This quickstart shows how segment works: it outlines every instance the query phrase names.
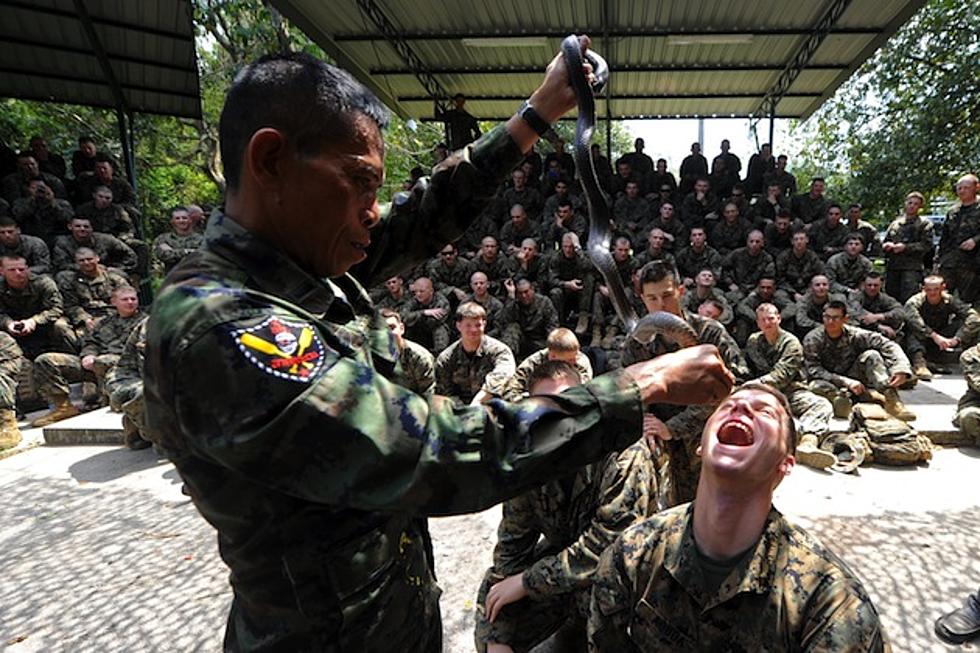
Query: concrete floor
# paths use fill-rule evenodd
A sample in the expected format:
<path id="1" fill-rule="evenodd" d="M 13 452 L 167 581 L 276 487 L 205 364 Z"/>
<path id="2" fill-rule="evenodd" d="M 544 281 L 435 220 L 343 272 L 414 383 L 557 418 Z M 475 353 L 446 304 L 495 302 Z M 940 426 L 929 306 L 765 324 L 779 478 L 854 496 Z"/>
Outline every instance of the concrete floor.
<path id="1" fill-rule="evenodd" d="M 157 459 L 151 450 L 135 452 L 111 446 L 35 447 L 42 439 L 38 430 L 27 430 L 24 450 L 0 461 L 0 549 L 3 565 L 0 581 L 0 650 L 12 653 L 74 651 L 218 651 L 230 596 L 226 570 L 217 555 L 214 533 L 180 492 L 180 480 L 170 464 Z M 848 476 L 797 468 L 777 491 L 776 506 L 814 533 L 847 561 L 868 586 L 896 651 L 979 650 L 980 643 L 945 648 L 932 634 L 932 621 L 980 584 L 980 494 L 975 490 L 980 450 L 966 447 L 939 450 L 930 464 L 908 469 L 870 467 Z M 473 595 L 491 556 L 500 507 L 479 514 L 432 520 L 445 630 L 445 651 L 472 651 Z M 921 426 L 947 424 L 963 381 L 949 378 L 905 397 L 920 414 Z"/>

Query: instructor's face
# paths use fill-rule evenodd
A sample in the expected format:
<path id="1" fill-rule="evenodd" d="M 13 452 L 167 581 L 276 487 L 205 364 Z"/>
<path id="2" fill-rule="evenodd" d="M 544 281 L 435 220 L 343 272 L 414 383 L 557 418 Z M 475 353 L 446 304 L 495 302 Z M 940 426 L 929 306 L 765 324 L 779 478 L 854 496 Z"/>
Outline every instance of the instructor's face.
<path id="1" fill-rule="evenodd" d="M 355 135 L 351 142 L 328 145 L 316 156 L 292 156 L 284 164 L 289 167 L 282 187 L 279 235 L 278 242 L 286 244 L 293 258 L 318 277 L 335 277 L 346 273 L 350 267 L 364 260 L 370 240 L 369 231 L 381 217 L 376 195 L 384 180 L 384 147 L 379 128 L 368 118 L 360 115 L 355 121 Z"/>

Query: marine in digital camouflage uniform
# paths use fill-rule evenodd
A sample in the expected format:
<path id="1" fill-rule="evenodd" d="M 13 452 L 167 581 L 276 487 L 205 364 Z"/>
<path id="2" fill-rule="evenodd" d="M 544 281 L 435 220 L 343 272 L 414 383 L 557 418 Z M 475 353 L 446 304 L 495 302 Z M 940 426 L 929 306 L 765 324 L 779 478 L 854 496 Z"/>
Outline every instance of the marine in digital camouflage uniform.
<path id="1" fill-rule="evenodd" d="M 186 208 L 178 207 L 171 212 L 171 223 L 173 230 L 159 235 L 153 240 L 152 253 L 154 258 L 162 269 L 162 274 L 165 275 L 186 256 L 200 248 L 203 243 L 203 235 L 194 229 L 194 225 Z"/>
<path id="2" fill-rule="evenodd" d="M 719 286 L 727 292 L 730 302 L 735 305 L 755 288 L 761 278 L 766 277 L 775 278 L 775 263 L 771 255 L 764 250 L 764 243 L 763 234 L 757 230 L 752 230 L 747 239 L 747 246 L 736 249 L 727 256 L 723 265 L 722 277 Z"/>
<path id="3" fill-rule="evenodd" d="M 122 270 L 128 274 L 137 272 L 138 259 L 136 254 L 130 247 L 114 236 L 93 232 L 87 219 L 74 217 L 68 225 L 73 234 L 57 237 L 52 253 L 53 266 L 56 271 L 66 270 L 75 268 L 75 252 L 81 247 L 86 247 L 95 251 L 104 265 Z"/>
<path id="4" fill-rule="evenodd" d="M 51 272 L 50 254 L 47 245 L 38 237 L 22 234 L 19 227 L 11 218 L 4 216 L 0 218 L 0 256 L 19 256 L 25 259 L 31 272 L 36 275 L 47 274 Z"/>
<path id="5" fill-rule="evenodd" d="M 536 369 L 549 360 L 563 360 L 574 366 L 579 375 L 580 380 L 584 383 L 590 381 L 593 377 L 593 369 L 588 357 L 580 351 L 578 341 L 574 334 L 569 329 L 559 328 L 550 333 L 547 342 L 548 346 L 530 355 L 521 362 L 512 376 L 507 382 L 504 389 L 504 398 L 509 401 L 518 401 L 526 397 L 529 391 L 529 382 Z"/>
<path id="6" fill-rule="evenodd" d="M 32 360 L 42 353 L 51 351 L 64 352 L 75 352 L 76 337 L 63 316 L 63 300 L 54 280 L 45 275 L 37 276 L 31 274 L 24 259 L 19 257 L 0 258 L 4 279 L 0 281 L 0 327 L 15 337 L 26 357 Z M 13 323 L 31 320 L 37 325 L 34 331 L 25 335 L 23 331 L 12 331 Z"/>
<path id="7" fill-rule="evenodd" d="M 940 346 L 933 340 L 937 336 L 953 339 L 952 346 L 960 346 L 967 348 L 975 344 L 980 336 L 980 315 L 967 303 L 947 291 L 942 278 L 935 276 L 929 276 L 924 281 L 924 290 L 910 297 L 904 306 L 908 329 L 906 349 L 913 358 L 922 353 L 927 358 L 934 357 L 940 350 Z"/>
<path id="8" fill-rule="evenodd" d="M 392 382 L 397 355 L 393 340 L 360 284 L 343 270 L 364 257 L 361 241 L 372 224 L 372 249 L 355 272 L 369 286 L 430 257 L 445 242 L 459 236 L 488 200 L 507 171 L 518 165 L 535 137 L 518 122 L 497 128 L 437 166 L 425 196 L 413 195 L 379 224 L 375 197 L 383 176 L 382 141 L 377 127 L 384 109 L 348 75 L 300 53 L 266 59 L 238 75 L 220 121 L 228 190 L 225 213 L 212 214 L 202 249 L 183 260 L 169 275 L 155 303 L 147 334 L 145 402 L 152 435 L 176 466 L 199 512 L 218 529 L 221 556 L 231 568 L 234 593 L 224 646 L 227 651 L 440 651 L 442 642 L 437 590 L 417 527 L 418 516 L 482 510 L 630 445 L 641 429 L 642 407 L 636 384 L 617 372 L 564 392 L 559 401 L 491 402 L 485 406 L 458 408 L 438 395 L 429 401 Z M 255 192 L 256 175 L 241 165 L 246 149 L 270 145 L 250 136 L 259 126 L 277 145 L 274 152 L 293 173 L 273 176 L 284 191 L 280 208 Z M 332 127 L 351 120 L 351 157 L 347 140 L 332 142 L 300 162 L 288 144 L 298 104 L 302 117 L 313 115 Z M 554 120 L 545 107 L 573 107 L 560 58 L 549 71 L 537 110 Z M 315 88 L 350 88 L 362 108 L 332 117 L 339 110 L 313 94 Z M 287 251 L 252 232 L 274 218 L 278 227 L 296 232 Z M 329 222 L 348 236 L 330 242 L 332 231 L 304 234 Z M 333 255 L 318 247 L 300 251 L 304 238 L 318 245 L 336 242 Z M 224 139 L 230 122 L 244 131 Z"/>
<path id="9" fill-rule="evenodd" d="M 797 231 L 793 236 L 793 246 L 790 250 L 780 253 L 776 260 L 776 276 L 780 291 L 784 292 L 791 301 L 798 301 L 797 295 L 802 295 L 806 293 L 814 276 L 825 274 L 825 267 L 821 258 L 808 247 L 809 238 L 805 231 Z"/>
<path id="10" fill-rule="evenodd" d="M 592 575 L 601 554 L 623 529 L 657 512 L 657 476 L 652 454 L 644 437 L 621 452 L 609 454 L 602 462 L 586 466 L 574 474 L 548 483 L 505 502 L 493 556 L 493 566 L 487 570 L 477 596 L 475 639 L 477 651 L 485 651 L 489 642 L 509 645 L 516 652 L 528 651 L 570 621 L 582 623 L 587 619 Z M 487 596 L 495 584 L 520 581 L 525 598 L 506 604 L 491 623 Z M 534 394 L 540 392 L 539 379 L 558 370 L 569 374 L 571 366 L 566 362 L 551 362 L 538 368 L 531 382 Z M 561 381 L 548 390 L 548 394 L 577 383 Z"/>
<path id="11" fill-rule="evenodd" d="M 450 398 L 459 405 L 469 404 L 475 400 L 479 403 L 503 395 L 505 384 L 515 372 L 516 366 L 514 355 L 506 344 L 485 334 L 485 311 L 477 304 L 468 302 L 460 305 L 456 315 L 456 327 L 462 336 L 438 355 L 435 366 L 437 393 Z"/>
<path id="12" fill-rule="evenodd" d="M 826 265 L 826 273 L 831 283 L 831 291 L 841 294 L 846 294 L 858 288 L 867 274 L 873 270 L 872 262 L 860 253 L 863 248 L 863 242 L 859 237 L 853 235 L 848 237 L 845 246 L 845 251 L 831 256 Z"/>
<path id="13" fill-rule="evenodd" d="M 115 312 L 111 302 L 112 293 L 115 289 L 130 285 L 128 279 L 117 270 L 100 265 L 98 255 L 90 248 L 79 248 L 75 254 L 76 269 L 60 271 L 55 278 L 63 299 L 65 316 L 80 338 L 91 332 L 99 320 Z"/>
<path id="14" fill-rule="evenodd" d="M 939 273 L 944 277 L 951 292 L 955 292 L 960 298 L 969 303 L 975 302 L 980 294 L 980 285 L 977 281 L 977 256 L 980 251 L 980 204 L 977 200 L 978 183 L 976 175 L 965 175 L 956 183 L 956 190 L 959 200 L 948 212 L 941 226 L 941 234 L 937 252 Z"/>
<path id="15" fill-rule="evenodd" d="M 967 383 L 967 389 L 963 396 L 959 399 L 956 413 L 953 419 L 953 423 L 961 432 L 967 442 L 980 446 L 980 345 L 975 345 L 964 351 L 960 358 L 960 363 L 963 375 Z"/>
<path id="16" fill-rule="evenodd" d="M 125 442 L 130 448 L 137 449 L 145 448 L 145 443 L 150 442 L 150 433 L 147 428 L 144 402 L 143 381 L 145 360 L 147 316 L 144 316 L 138 325 L 134 327 L 127 338 L 117 362 L 108 372 L 105 379 L 105 388 L 112 410 L 123 413 L 123 425 Z"/>
<path id="17" fill-rule="evenodd" d="M 15 339 L 6 333 L 0 331 L 0 450 L 16 447 L 22 440 L 16 417 L 16 409 L 18 397 L 18 382 L 21 377 L 24 364 L 29 362 L 24 359 L 23 354 Z"/>
<path id="18" fill-rule="evenodd" d="M 532 284 L 526 279 L 517 281 L 515 285 L 515 298 L 511 299 L 505 304 L 502 319 L 504 328 L 501 340 L 510 347 L 516 358 L 524 357 L 546 346 L 548 334 L 559 326 L 558 313 L 548 297 L 536 293 Z"/>
<path id="19" fill-rule="evenodd" d="M 904 214 L 891 222 L 886 230 L 882 245 L 885 258 L 886 282 L 886 292 L 903 303 L 919 290 L 924 276 L 926 255 L 932 253 L 934 248 L 932 222 L 920 216 L 919 212 L 926 200 L 921 193 L 914 191 L 905 196 Z"/>
<path id="20" fill-rule="evenodd" d="M 424 346 L 436 356 L 450 344 L 451 336 L 448 324 L 450 316 L 450 304 L 447 298 L 436 293 L 430 280 L 423 276 L 413 282 L 413 297 L 401 308 L 400 312 L 406 327 L 406 336 Z M 429 312 L 438 311 L 441 315 Z"/>
<path id="21" fill-rule="evenodd" d="M 704 227 L 693 227 L 690 232 L 691 246 L 679 249 L 676 255 L 676 265 L 683 281 L 689 279 L 693 282 L 697 273 L 704 269 L 711 269 L 715 275 L 716 279 L 720 279 L 723 262 L 723 257 L 718 251 L 706 243 L 706 237 Z"/>

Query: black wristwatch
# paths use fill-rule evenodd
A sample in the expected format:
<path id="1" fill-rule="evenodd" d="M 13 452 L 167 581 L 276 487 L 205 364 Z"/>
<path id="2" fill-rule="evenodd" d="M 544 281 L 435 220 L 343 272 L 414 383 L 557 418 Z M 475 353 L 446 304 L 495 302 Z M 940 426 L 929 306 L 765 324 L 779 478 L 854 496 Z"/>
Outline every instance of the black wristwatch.
<path id="1" fill-rule="evenodd" d="M 541 138 L 551 129 L 551 125 L 543 119 L 529 103 L 527 100 L 519 108 L 518 114 Z"/>

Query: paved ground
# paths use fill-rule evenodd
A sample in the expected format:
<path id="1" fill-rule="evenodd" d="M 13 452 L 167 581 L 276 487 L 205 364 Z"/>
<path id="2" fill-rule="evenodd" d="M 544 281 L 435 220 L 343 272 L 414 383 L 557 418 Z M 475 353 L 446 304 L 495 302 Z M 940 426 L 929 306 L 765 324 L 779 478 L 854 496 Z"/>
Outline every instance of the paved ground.
<path id="1" fill-rule="evenodd" d="M 149 451 L 134 452 L 111 446 L 41 447 L 29 448 L 0 461 L 0 549 L 3 565 L 0 575 L 0 650 L 13 653 L 76 651 L 218 651 L 229 598 L 227 571 L 217 557 L 214 534 L 182 494 L 175 470 Z M 932 635 L 932 620 L 980 583 L 980 494 L 975 491 L 980 449 L 952 448 L 937 451 L 931 464 L 912 469 L 864 468 L 852 477 L 797 468 L 778 491 L 776 505 L 842 555 L 867 583 L 897 651 L 918 652 L 958 650 L 940 645 Z M 472 651 L 472 597 L 492 552 L 499 507 L 476 515 L 432 520 L 440 582 L 447 651 Z M 947 423 L 962 380 L 950 379 L 908 397 L 924 423 Z M 28 442 L 38 443 L 42 435 L 35 430 L 26 432 Z M 980 641 L 959 649 L 980 650 Z"/>

